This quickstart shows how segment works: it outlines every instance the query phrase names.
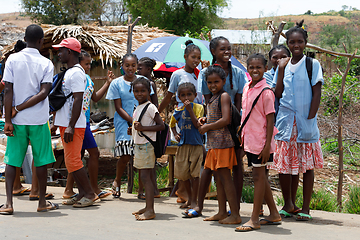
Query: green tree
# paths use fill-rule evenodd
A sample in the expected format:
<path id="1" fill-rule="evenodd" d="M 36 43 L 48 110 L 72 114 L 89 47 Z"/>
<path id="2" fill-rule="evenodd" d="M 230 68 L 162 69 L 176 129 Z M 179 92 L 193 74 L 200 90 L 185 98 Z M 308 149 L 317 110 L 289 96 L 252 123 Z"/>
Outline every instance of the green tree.
<path id="1" fill-rule="evenodd" d="M 227 0 L 151 0 L 153 1 L 145 0 L 124 0 L 126 7 L 134 17 L 141 16 L 141 23 L 147 23 L 151 26 L 155 26 L 163 29 L 174 30 L 174 34 L 183 35 L 187 29 L 191 32 L 200 32 L 203 27 L 207 26 L 211 29 L 222 24 L 222 19 L 216 15 L 219 12 L 227 6 Z"/>
<path id="2" fill-rule="evenodd" d="M 83 20 L 93 20 L 98 21 L 101 25 L 101 17 L 103 13 L 104 6 L 108 0 L 22 0 L 22 6 L 26 13 L 34 20 L 40 23 L 60 25 L 65 24 L 79 24 Z"/>

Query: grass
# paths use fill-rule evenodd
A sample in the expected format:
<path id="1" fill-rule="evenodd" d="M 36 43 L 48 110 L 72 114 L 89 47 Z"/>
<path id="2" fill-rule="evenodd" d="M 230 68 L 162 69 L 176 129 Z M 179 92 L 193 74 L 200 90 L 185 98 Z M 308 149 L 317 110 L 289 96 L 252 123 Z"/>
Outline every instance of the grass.
<path id="1" fill-rule="evenodd" d="M 241 200 L 241 202 L 248 203 L 253 203 L 254 199 L 254 186 L 247 185 L 243 187 L 242 195 Z"/>
<path id="2" fill-rule="evenodd" d="M 350 190 L 348 194 L 349 199 L 345 202 L 345 207 L 344 211 L 348 213 L 359 214 L 360 214 L 360 186 L 352 186 L 354 187 L 350 187 Z"/>
<path id="3" fill-rule="evenodd" d="M 158 189 L 163 188 L 164 188 L 168 186 L 168 172 L 169 174 L 168 166 L 164 167 L 162 167 L 156 166 L 155 168 L 156 170 L 156 174 L 157 178 L 156 180 Z M 138 193 L 139 187 L 139 174 L 137 170 L 134 174 L 133 192 L 136 193 Z"/>

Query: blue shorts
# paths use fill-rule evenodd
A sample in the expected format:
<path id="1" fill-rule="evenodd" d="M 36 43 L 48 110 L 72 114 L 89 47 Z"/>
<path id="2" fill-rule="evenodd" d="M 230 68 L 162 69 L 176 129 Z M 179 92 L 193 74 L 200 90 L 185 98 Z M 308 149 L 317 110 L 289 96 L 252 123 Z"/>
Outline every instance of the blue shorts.
<path id="1" fill-rule="evenodd" d="M 83 143 L 82 148 L 84 150 L 86 149 L 97 148 L 97 145 L 93 135 L 90 129 L 90 122 L 87 122 L 85 131 Z"/>

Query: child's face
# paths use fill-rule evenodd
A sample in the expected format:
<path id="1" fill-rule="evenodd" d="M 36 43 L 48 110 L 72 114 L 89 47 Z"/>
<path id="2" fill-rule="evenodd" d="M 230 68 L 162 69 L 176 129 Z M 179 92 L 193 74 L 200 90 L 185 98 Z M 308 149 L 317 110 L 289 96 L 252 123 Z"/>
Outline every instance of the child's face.
<path id="1" fill-rule="evenodd" d="M 91 65 L 91 57 L 89 57 L 85 56 L 82 60 L 81 62 L 80 60 L 80 65 L 82 66 L 85 71 L 86 74 L 89 74 L 90 73 Z"/>
<path id="2" fill-rule="evenodd" d="M 306 43 L 307 43 L 302 33 L 298 32 L 293 32 L 289 37 L 288 41 L 287 39 L 287 44 L 291 53 L 292 53 L 293 57 L 296 56 L 302 56 L 305 48 Z"/>
<path id="3" fill-rule="evenodd" d="M 268 67 L 264 66 L 264 63 L 262 59 L 254 58 L 250 60 L 247 67 L 248 72 L 250 75 L 253 81 L 257 82 L 263 79 L 263 75 L 267 68 Z"/>
<path id="4" fill-rule="evenodd" d="M 215 94 L 222 90 L 224 85 L 225 85 L 226 80 L 225 79 L 221 79 L 219 75 L 215 73 L 214 73 L 210 75 L 209 75 L 206 80 L 207 81 L 207 85 L 209 89 L 212 93 L 213 94 Z"/>
<path id="5" fill-rule="evenodd" d="M 178 96 L 182 103 L 183 103 L 187 100 L 191 102 L 193 102 L 197 94 L 193 92 L 189 89 L 187 88 L 182 89 L 179 93 Z"/>
<path id="6" fill-rule="evenodd" d="M 140 104 L 144 103 L 148 101 L 148 98 L 149 92 L 145 85 L 139 83 L 133 86 L 133 91 L 135 98 L 139 103 Z"/>
<path id="7" fill-rule="evenodd" d="M 199 65 L 201 58 L 201 53 L 198 49 L 194 49 L 194 50 L 190 52 L 190 53 L 186 55 L 185 53 L 184 58 L 186 62 L 186 65 L 192 69 L 194 69 Z"/>
<path id="8" fill-rule="evenodd" d="M 143 76 L 147 76 L 151 75 L 152 68 L 151 70 L 151 68 L 146 66 L 143 62 L 139 62 L 137 66 L 137 72 L 138 74 Z"/>
<path id="9" fill-rule="evenodd" d="M 229 41 L 223 39 L 219 41 L 217 46 L 215 50 L 211 50 L 212 54 L 215 55 L 217 63 L 227 63 L 230 59 L 232 54 L 231 50 L 231 46 L 229 42 Z"/>
<path id="10" fill-rule="evenodd" d="M 273 67 L 276 68 L 277 68 L 278 62 L 279 59 L 288 57 L 286 51 L 283 49 L 275 49 L 272 54 L 270 61 L 271 61 Z"/>
<path id="11" fill-rule="evenodd" d="M 122 66 L 124 70 L 126 76 L 131 77 L 131 78 L 134 77 L 137 69 L 137 62 L 136 58 L 129 56 L 131 57 L 127 57 L 124 59 L 123 60 Z"/>

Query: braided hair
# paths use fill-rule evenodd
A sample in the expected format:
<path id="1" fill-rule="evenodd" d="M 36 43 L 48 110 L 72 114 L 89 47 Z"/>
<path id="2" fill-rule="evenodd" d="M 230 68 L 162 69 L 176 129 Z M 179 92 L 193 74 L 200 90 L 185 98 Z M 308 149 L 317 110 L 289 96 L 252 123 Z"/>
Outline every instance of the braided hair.
<path id="1" fill-rule="evenodd" d="M 189 55 L 188 54 L 196 49 L 200 51 L 201 54 L 201 51 L 199 47 L 200 46 L 195 45 L 192 40 L 187 40 L 185 43 L 186 47 L 184 53 L 185 55 Z"/>
<path id="2" fill-rule="evenodd" d="M 86 57 L 91 57 L 91 55 L 86 51 L 82 49 L 81 50 L 81 51 L 79 55 L 79 62 L 80 62 Z"/>
<path id="3" fill-rule="evenodd" d="M 216 61 L 216 56 L 212 52 L 213 49 L 215 51 L 218 45 L 221 40 L 224 40 L 228 42 L 230 41 L 226 38 L 222 36 L 218 36 L 220 37 L 216 37 L 211 40 L 209 45 L 210 51 L 213 57 L 212 62 L 213 65 Z M 233 89 L 233 81 L 232 66 L 231 61 L 228 61 L 229 75 L 230 84 L 230 88 Z"/>
<path id="4" fill-rule="evenodd" d="M 142 63 L 147 67 L 149 67 L 152 71 L 154 67 L 155 67 L 156 63 L 156 61 L 155 60 L 148 57 L 144 57 L 142 58 L 138 61 Z"/>
<path id="5" fill-rule="evenodd" d="M 130 53 L 128 53 L 124 55 L 122 59 L 122 62 L 124 62 L 124 59 L 131 57 L 135 58 L 136 59 L 136 63 L 138 63 L 138 59 L 136 55 L 137 54 Z"/>
<path id="6" fill-rule="evenodd" d="M 293 32 L 298 32 L 302 34 L 304 38 L 304 39 L 307 43 L 308 36 L 307 32 L 303 27 L 304 19 L 302 20 L 298 23 L 297 21 L 296 24 L 296 25 L 288 30 L 285 34 L 287 39 L 286 42 L 288 42 L 288 40 L 291 34 L 295 33 Z"/>
<path id="7" fill-rule="evenodd" d="M 226 74 L 224 70 L 221 66 L 222 65 L 216 64 L 214 64 L 212 65 L 207 68 L 206 69 L 204 74 L 205 76 L 206 82 L 208 78 L 208 77 L 213 74 L 217 74 L 222 80 L 225 80 L 226 78 Z"/>

